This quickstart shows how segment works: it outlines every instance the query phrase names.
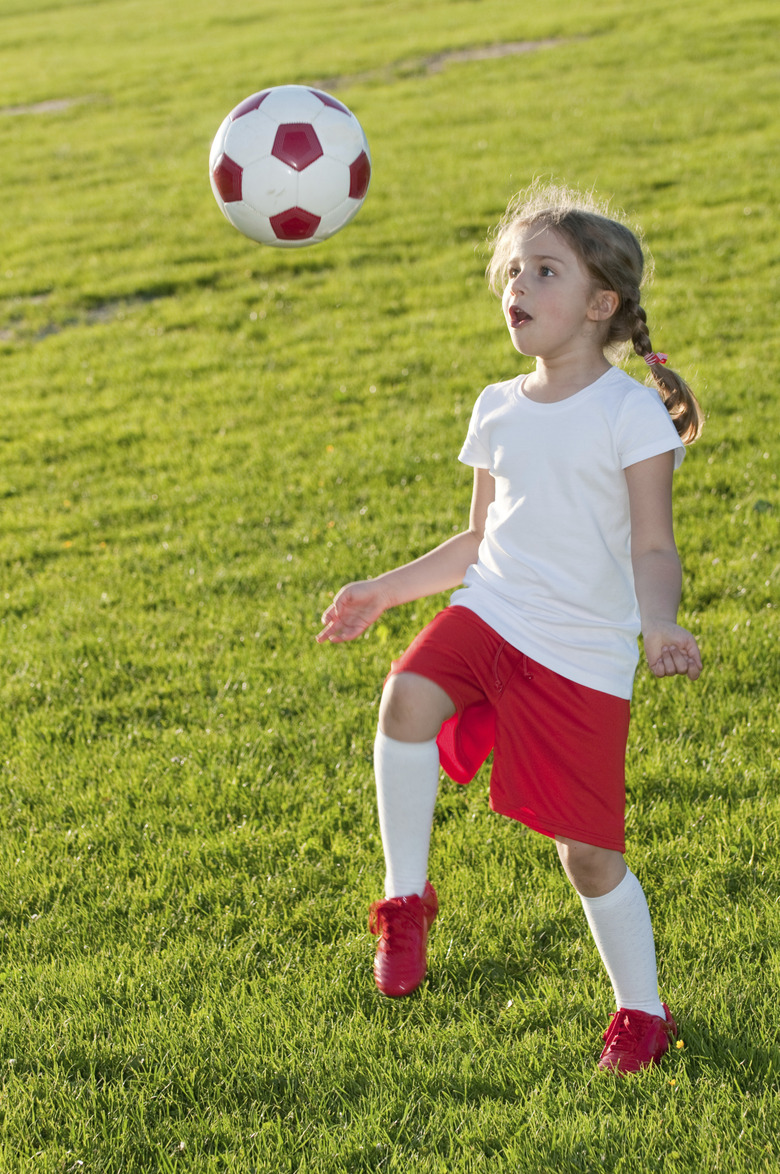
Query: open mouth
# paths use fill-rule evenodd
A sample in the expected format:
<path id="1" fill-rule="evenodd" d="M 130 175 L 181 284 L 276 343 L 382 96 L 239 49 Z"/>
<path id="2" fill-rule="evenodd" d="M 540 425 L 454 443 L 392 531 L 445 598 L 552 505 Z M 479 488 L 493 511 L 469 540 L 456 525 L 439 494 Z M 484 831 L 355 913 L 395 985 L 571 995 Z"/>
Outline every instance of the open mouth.
<path id="1" fill-rule="evenodd" d="M 510 325 L 514 328 L 521 326 L 524 323 L 532 320 L 530 315 L 526 311 L 514 306 L 509 306 L 509 317 Z"/>

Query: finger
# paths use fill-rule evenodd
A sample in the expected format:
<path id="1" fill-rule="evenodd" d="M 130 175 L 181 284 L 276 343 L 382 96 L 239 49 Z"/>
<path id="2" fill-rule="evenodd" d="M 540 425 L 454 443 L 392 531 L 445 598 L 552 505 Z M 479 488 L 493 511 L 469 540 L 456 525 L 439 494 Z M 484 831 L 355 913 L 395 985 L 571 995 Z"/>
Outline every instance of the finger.
<path id="1" fill-rule="evenodd" d="M 332 641 L 336 632 L 341 626 L 340 618 L 333 608 L 329 608 L 323 615 L 321 620 L 323 627 L 317 636 L 317 641 L 321 643 L 330 640 Z"/>
<path id="2" fill-rule="evenodd" d="M 677 674 L 687 674 L 689 663 L 689 657 L 686 651 L 676 646 L 671 646 L 670 651 L 671 660 L 674 666 L 674 672 Z"/>
<path id="3" fill-rule="evenodd" d="M 658 663 L 663 667 L 663 673 L 659 675 L 668 676 L 675 675 L 676 671 L 673 653 L 673 649 L 668 646 L 664 646 L 658 659 Z"/>
<path id="4" fill-rule="evenodd" d="M 663 647 L 657 660 L 651 665 L 651 669 L 657 677 L 680 675 L 686 675 L 693 680 L 697 679 L 702 670 L 701 662 L 697 647 L 691 650 L 673 645 Z"/>
<path id="5" fill-rule="evenodd" d="M 666 675 L 665 669 L 662 657 L 660 655 L 656 660 L 650 663 L 650 669 L 655 676 L 661 678 Z"/>
<path id="6" fill-rule="evenodd" d="M 699 673 L 702 671 L 703 666 L 701 654 L 697 644 L 693 643 L 689 653 L 689 662 L 697 669 Z"/>
<path id="7" fill-rule="evenodd" d="M 695 648 L 693 652 L 689 657 L 687 672 L 688 677 L 692 680 L 696 680 L 701 674 L 703 668 L 700 654 L 698 648 Z"/>
<path id="8" fill-rule="evenodd" d="M 317 637 L 317 642 L 322 643 L 326 642 L 335 643 L 348 642 L 355 639 L 363 633 L 367 625 L 358 621 L 348 622 L 336 616 L 332 622 L 326 625 Z"/>

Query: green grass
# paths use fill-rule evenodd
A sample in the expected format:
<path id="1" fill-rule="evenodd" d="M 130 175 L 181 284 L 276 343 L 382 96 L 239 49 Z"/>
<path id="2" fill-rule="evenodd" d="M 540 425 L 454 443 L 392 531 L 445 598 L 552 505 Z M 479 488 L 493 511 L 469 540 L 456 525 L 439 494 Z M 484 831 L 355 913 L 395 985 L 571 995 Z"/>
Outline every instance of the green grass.
<path id="1" fill-rule="evenodd" d="M 74 104 L 50 113 L 3 113 L 0 353 L 3 373 L 0 772 L 0 1170 L 125 1172 L 560 1171 L 769 1172 L 778 1168 L 780 867 L 778 863 L 778 408 L 775 382 L 777 15 L 769 1 L 584 5 L 575 0 L 517 7 L 494 1 L 298 3 L 296 21 L 270 1 L 6 0 L 0 9 L 0 111 L 70 97 Z M 488 812 L 486 773 L 465 790 L 443 783 L 430 864 L 442 900 L 425 988 L 402 1004 L 375 995 L 365 915 L 383 876 L 369 756 L 386 666 L 442 601 L 428 600 L 390 614 L 357 646 L 316 647 L 317 618 L 338 585 L 416 555 L 464 524 L 471 485 L 456 459 L 473 401 L 485 382 L 515 372 L 517 363 L 483 279 L 485 237 L 514 188 L 550 174 L 612 197 L 644 228 L 658 272 L 647 299 L 653 341 L 697 387 L 709 422 L 677 478 L 677 533 L 687 577 L 682 613 L 701 639 L 707 671 L 696 685 L 637 678 L 628 785 L 629 860 L 644 882 L 654 914 L 663 992 L 679 1019 L 684 1047 L 642 1079 L 614 1083 L 593 1071 L 611 995 L 579 908 L 546 840 Z M 251 246 L 222 220 L 207 185 L 207 147 L 227 109 L 262 85 L 327 80 L 358 114 L 371 142 L 375 174 L 366 207 L 344 233 L 317 248 L 289 253 Z M 560 42 L 526 55 L 427 67 L 432 54 L 534 38 Z"/>

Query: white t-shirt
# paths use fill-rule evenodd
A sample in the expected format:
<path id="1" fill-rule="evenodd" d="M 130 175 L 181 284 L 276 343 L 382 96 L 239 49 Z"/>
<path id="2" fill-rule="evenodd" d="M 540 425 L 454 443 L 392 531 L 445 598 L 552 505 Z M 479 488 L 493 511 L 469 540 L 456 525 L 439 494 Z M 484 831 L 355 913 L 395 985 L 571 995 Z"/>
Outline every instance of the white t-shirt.
<path id="1" fill-rule="evenodd" d="M 470 466 L 488 469 L 495 480 L 495 501 L 490 505 L 477 563 L 471 566 L 450 602 L 470 608 L 512 645 L 539 663 L 582 685 L 630 699 L 638 657 L 639 616 L 630 555 L 630 519 L 625 467 L 673 449 L 677 469 L 685 453 L 673 423 L 657 392 L 635 381 L 622 369 L 613 367 L 598 380 L 571 397 L 555 403 L 539 403 L 523 395 L 524 376 L 486 387 L 476 402 L 460 460 Z"/>

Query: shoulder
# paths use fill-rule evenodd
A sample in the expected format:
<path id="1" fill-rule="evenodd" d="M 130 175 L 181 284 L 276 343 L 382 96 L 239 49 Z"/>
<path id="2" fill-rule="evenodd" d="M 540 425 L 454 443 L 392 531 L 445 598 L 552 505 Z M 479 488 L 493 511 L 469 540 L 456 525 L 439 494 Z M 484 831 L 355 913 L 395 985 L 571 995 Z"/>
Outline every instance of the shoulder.
<path id="1" fill-rule="evenodd" d="M 472 421 L 483 421 L 517 402 L 518 397 L 516 391 L 522 376 L 511 379 L 489 384 L 481 391 L 473 407 Z"/>
<path id="2" fill-rule="evenodd" d="M 610 385 L 613 393 L 621 402 L 625 402 L 629 409 L 637 408 L 639 410 L 646 409 L 650 404 L 651 410 L 659 408 L 665 412 L 664 404 L 656 387 L 639 381 L 622 368 L 613 367 L 610 373 L 611 377 Z"/>
<path id="3" fill-rule="evenodd" d="M 496 403 L 507 402 L 514 398 L 516 391 L 524 376 L 518 376 L 513 378 L 489 384 L 484 388 L 477 399 L 477 404 L 481 401 L 492 403 Z"/>
<path id="4" fill-rule="evenodd" d="M 614 393 L 615 398 L 614 423 L 617 445 L 623 467 L 670 450 L 675 450 L 675 469 L 681 463 L 684 455 L 684 448 L 671 417 L 657 390 L 653 387 L 640 383 L 621 369 L 614 368 L 618 374 L 614 381 Z"/>
<path id="5" fill-rule="evenodd" d="M 644 404 L 654 399 L 662 406 L 659 395 L 654 389 L 640 382 L 622 368 L 613 366 L 594 386 L 602 397 L 611 402 L 613 406 L 626 406 L 630 409 L 638 404 Z"/>
<path id="6" fill-rule="evenodd" d="M 654 422 L 659 427 L 670 427 L 676 433 L 670 416 L 656 388 L 638 381 L 621 368 L 613 367 L 600 383 L 599 389 L 602 398 L 616 422 L 626 425 L 633 423 Z"/>

